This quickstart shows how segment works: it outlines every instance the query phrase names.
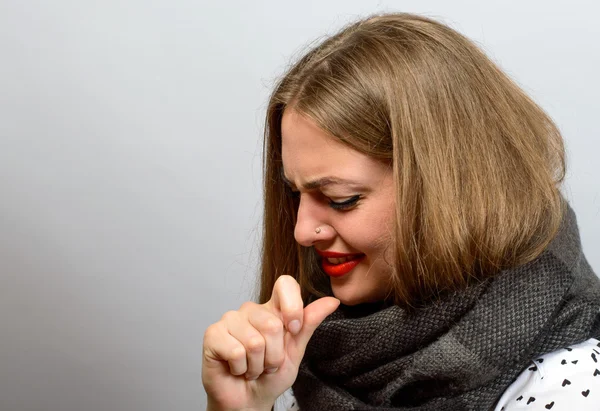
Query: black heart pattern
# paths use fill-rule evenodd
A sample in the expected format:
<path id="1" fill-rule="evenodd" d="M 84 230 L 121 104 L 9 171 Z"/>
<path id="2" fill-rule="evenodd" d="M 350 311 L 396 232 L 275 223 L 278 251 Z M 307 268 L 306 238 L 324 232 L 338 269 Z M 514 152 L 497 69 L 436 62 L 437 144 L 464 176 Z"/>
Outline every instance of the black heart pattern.
<path id="1" fill-rule="evenodd" d="M 567 361 L 563 359 L 561 362 L 561 365 L 565 365 L 567 362 Z"/>
<path id="2" fill-rule="evenodd" d="M 571 350 L 572 352 L 572 348 L 569 347 L 565 349 L 570 352 Z"/>
<path id="3" fill-rule="evenodd" d="M 578 360 L 575 360 L 570 362 L 574 363 L 572 364 L 577 364 Z"/>
<path id="4" fill-rule="evenodd" d="M 528 405 L 536 400 L 535 399 L 534 397 L 530 397 L 527 402 L 527 406 Z"/>
<path id="5" fill-rule="evenodd" d="M 595 353 L 592 353 L 591 356 L 595 363 L 596 362 L 597 364 L 597 359 Z"/>
<path id="6" fill-rule="evenodd" d="M 535 366 L 533 366 L 528 369 L 531 371 L 537 371 L 537 367 Z"/>
<path id="7" fill-rule="evenodd" d="M 570 385 L 571 383 L 568 379 L 564 379 L 564 381 L 562 383 L 562 387 L 565 387 L 566 385 Z"/>
<path id="8" fill-rule="evenodd" d="M 540 363 L 541 363 L 545 360 L 542 358 L 535 360 Z"/>
<path id="9" fill-rule="evenodd" d="M 523 398 L 523 396 L 519 396 L 516 400 L 517 401 L 521 401 Z"/>
<path id="10" fill-rule="evenodd" d="M 547 409 L 551 409 L 554 405 L 554 401 L 553 401 L 550 403 L 545 405 L 546 410 Z"/>
<path id="11" fill-rule="evenodd" d="M 587 397 L 589 395 L 590 391 L 589 389 L 585 391 L 582 391 L 582 395 L 585 397 Z"/>
<path id="12" fill-rule="evenodd" d="M 600 375 L 600 372 L 597 368 L 594 372 L 593 376 L 595 376 Z"/>

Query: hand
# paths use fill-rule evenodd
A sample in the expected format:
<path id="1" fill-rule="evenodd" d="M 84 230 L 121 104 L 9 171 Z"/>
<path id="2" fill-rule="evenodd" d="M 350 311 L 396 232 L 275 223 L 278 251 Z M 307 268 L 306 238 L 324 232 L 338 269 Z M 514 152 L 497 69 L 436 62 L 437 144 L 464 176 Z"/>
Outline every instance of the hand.
<path id="1" fill-rule="evenodd" d="M 297 376 L 299 367 L 309 340 L 320 323 L 338 307 L 340 302 L 332 297 L 325 297 L 313 302 L 304 308 L 299 285 L 293 277 L 285 275 L 278 278 L 274 286 L 271 298 L 267 303 L 261 305 L 251 302 L 244 303 L 238 311 L 230 311 L 224 314 L 220 321 L 209 326 L 204 334 L 202 376 L 203 384 L 208 396 L 209 409 L 228 410 L 250 409 L 257 410 L 270 410 L 278 396 L 291 387 Z"/>

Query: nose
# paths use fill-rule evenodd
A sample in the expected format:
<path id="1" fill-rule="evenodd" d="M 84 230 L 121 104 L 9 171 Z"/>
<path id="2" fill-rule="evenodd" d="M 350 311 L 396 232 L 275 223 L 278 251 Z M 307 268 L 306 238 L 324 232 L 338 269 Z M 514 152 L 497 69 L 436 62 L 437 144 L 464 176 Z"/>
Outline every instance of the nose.
<path id="1" fill-rule="evenodd" d="M 335 231 L 332 226 L 328 224 L 328 218 L 327 220 L 328 211 L 325 206 L 308 197 L 308 195 L 301 195 L 297 213 L 297 217 L 294 232 L 294 236 L 297 242 L 302 246 L 309 247 L 320 241 L 331 241 L 335 236 Z"/>

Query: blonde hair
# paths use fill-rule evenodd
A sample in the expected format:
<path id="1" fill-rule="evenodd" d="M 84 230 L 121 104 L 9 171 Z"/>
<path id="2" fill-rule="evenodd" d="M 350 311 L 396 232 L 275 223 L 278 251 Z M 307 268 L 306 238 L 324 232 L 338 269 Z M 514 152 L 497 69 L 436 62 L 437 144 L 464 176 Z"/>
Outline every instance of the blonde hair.
<path id="1" fill-rule="evenodd" d="M 268 103 L 264 141 L 264 211 L 261 282 L 259 300 L 264 303 L 269 299 L 276 279 L 283 274 L 293 275 L 301 286 L 303 298 L 327 296 L 329 279 L 319 271 L 313 250 L 297 245 L 293 235 L 297 208 L 282 179 L 281 121 L 284 110 L 289 106 L 312 119 L 318 126 L 355 150 L 392 164 L 395 186 L 396 217 L 394 222 L 393 267 L 388 296 L 396 304 L 410 306 L 495 274 L 505 268 L 524 264 L 538 257 L 555 235 L 561 222 L 565 206 L 559 190 L 565 171 L 564 147 L 561 135 L 552 120 L 472 42 L 447 26 L 425 17 L 402 13 L 371 16 L 348 26 L 314 48 L 289 69 L 277 85 Z"/>

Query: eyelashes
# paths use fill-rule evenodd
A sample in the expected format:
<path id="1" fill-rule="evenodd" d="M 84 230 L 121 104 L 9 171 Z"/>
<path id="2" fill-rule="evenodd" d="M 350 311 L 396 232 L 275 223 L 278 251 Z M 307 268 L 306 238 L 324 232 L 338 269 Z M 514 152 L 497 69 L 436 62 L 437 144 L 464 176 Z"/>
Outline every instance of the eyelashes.
<path id="1" fill-rule="evenodd" d="M 333 208 L 333 209 L 342 211 L 344 210 L 348 210 L 356 206 L 359 201 L 362 197 L 361 195 L 354 195 L 348 199 L 340 202 L 329 200 L 328 203 L 329 207 Z M 300 199 L 300 191 L 295 191 L 289 190 L 288 193 L 290 197 L 296 201 Z"/>
<path id="2" fill-rule="evenodd" d="M 329 204 L 330 207 L 337 210 L 344 210 L 349 209 L 355 206 L 358 202 L 358 201 L 361 197 L 360 195 L 356 195 L 342 202 L 338 202 L 330 201 Z"/>

